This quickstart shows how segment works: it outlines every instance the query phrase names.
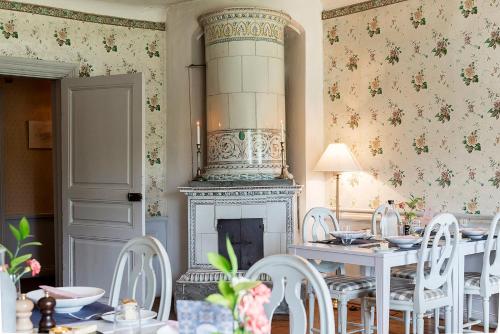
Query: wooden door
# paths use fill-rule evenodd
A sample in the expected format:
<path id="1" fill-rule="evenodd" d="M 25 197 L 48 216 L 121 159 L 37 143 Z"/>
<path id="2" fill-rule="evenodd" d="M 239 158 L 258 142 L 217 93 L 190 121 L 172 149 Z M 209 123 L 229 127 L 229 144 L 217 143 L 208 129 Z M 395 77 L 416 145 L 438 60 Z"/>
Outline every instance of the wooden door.
<path id="1" fill-rule="evenodd" d="M 134 74 L 85 78 L 64 79 L 61 84 L 62 160 L 62 209 L 63 239 L 63 282 L 65 286 L 91 286 L 109 290 L 116 260 L 123 245 L 132 238 L 145 234 L 145 214 L 144 201 L 140 198 L 144 191 L 144 112 L 144 82 L 142 73 Z"/>

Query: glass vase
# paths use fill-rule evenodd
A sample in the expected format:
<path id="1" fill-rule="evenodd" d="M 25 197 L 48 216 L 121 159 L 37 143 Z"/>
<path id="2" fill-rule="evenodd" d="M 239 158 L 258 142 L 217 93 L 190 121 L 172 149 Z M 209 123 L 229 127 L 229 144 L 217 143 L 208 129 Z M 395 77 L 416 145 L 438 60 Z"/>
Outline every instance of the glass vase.
<path id="1" fill-rule="evenodd" d="M 22 292 L 21 291 L 21 280 L 19 279 L 16 280 L 16 276 L 14 275 L 9 275 L 15 287 L 16 291 L 16 296 L 19 298 Z"/>

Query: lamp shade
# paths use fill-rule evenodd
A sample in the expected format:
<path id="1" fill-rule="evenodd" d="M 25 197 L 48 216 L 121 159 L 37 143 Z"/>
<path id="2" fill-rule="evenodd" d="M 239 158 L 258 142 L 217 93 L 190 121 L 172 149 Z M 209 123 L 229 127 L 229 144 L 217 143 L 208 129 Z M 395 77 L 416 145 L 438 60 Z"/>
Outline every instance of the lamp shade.
<path id="1" fill-rule="evenodd" d="M 323 154 L 315 166 L 314 171 L 331 172 L 337 173 L 362 171 L 362 169 L 358 162 L 345 143 L 333 143 L 328 146 Z"/>

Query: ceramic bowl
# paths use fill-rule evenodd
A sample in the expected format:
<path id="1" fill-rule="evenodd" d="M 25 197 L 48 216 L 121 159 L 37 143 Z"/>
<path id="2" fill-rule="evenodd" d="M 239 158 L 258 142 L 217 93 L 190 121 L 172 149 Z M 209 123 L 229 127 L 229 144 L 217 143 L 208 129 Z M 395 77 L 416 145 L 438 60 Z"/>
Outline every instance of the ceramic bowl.
<path id="1" fill-rule="evenodd" d="M 386 240 L 400 248 L 405 249 L 413 247 L 416 244 L 420 243 L 422 240 L 422 238 L 417 236 L 406 235 L 404 236 L 390 236 L 385 238 Z"/>
<path id="2" fill-rule="evenodd" d="M 68 299 L 56 299 L 55 313 L 74 313 L 79 311 L 85 306 L 93 303 L 99 300 L 105 293 L 103 289 L 91 287 L 58 287 L 57 289 L 70 292 L 81 296 L 83 297 Z M 40 298 L 44 297 L 45 293 L 42 289 L 38 289 L 40 290 L 35 290 L 28 293 L 26 296 L 36 304 Z"/>
<path id="3" fill-rule="evenodd" d="M 336 238 L 343 239 L 350 239 L 355 240 L 353 239 L 358 239 L 366 237 L 366 231 L 362 230 L 358 230 L 360 231 L 338 231 L 330 232 L 331 235 Z"/>
<path id="4" fill-rule="evenodd" d="M 481 239 L 488 232 L 486 229 L 478 228 L 462 228 L 461 231 L 462 235 L 469 238 L 473 240 Z"/>

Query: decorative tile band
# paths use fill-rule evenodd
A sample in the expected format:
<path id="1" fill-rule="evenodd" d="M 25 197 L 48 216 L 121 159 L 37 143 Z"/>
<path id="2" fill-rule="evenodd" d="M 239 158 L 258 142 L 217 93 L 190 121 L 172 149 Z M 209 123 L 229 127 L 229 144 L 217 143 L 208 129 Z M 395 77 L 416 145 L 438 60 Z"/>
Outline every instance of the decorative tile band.
<path id="1" fill-rule="evenodd" d="M 363 2 L 334 9 L 328 10 L 322 12 L 322 19 L 325 20 L 352 14 L 372 9 L 389 5 L 395 4 L 401 2 L 408 1 L 406 0 L 372 0 Z"/>
<path id="2" fill-rule="evenodd" d="M 155 22 L 122 18 L 110 16 L 100 15 L 71 10 L 50 7 L 4 0 L 0 0 L 0 9 L 22 12 L 68 19 L 76 20 L 86 22 L 127 27 L 132 28 L 166 31 L 166 26 L 165 22 Z"/>
<path id="3" fill-rule="evenodd" d="M 281 156 L 280 153 L 280 131 L 272 129 L 233 129 L 210 132 L 208 134 L 208 163 L 209 167 L 212 165 L 244 165 L 250 167 L 258 168 L 263 165 L 280 163 Z"/>
<path id="4" fill-rule="evenodd" d="M 229 41 L 252 40 L 261 40 L 283 44 L 284 42 L 284 29 L 291 19 L 289 15 L 282 12 L 268 9 L 250 8 L 229 8 L 203 15 L 199 19 L 200 24 L 204 27 L 205 33 L 205 41 L 206 45 L 210 45 Z"/>

